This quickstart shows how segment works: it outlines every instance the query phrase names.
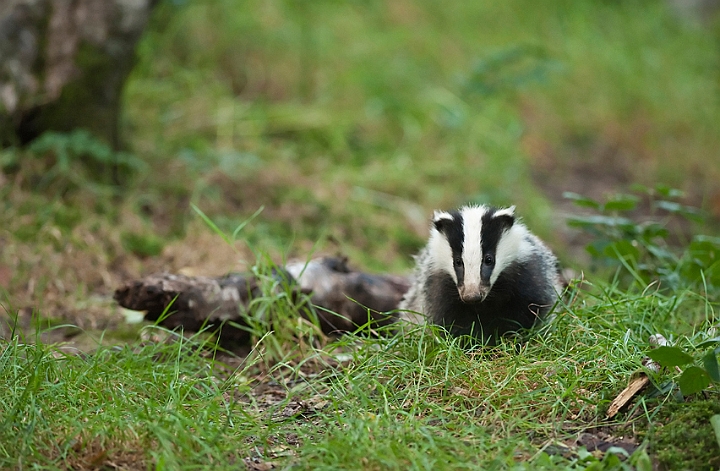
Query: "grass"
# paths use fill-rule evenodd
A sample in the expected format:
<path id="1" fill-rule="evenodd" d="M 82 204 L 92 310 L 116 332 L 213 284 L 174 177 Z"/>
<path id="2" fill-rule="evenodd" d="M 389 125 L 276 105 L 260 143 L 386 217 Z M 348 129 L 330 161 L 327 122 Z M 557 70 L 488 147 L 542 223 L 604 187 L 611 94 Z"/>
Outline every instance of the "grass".
<path id="1" fill-rule="evenodd" d="M 6 319 L 28 312 L 80 327 L 85 354 L 75 355 L 79 337 L 61 327 L 5 337 L 0 346 L 0 468 L 213 468 L 388 469 L 585 469 L 646 468 L 648 456 L 665 468 L 703 469 L 716 444 L 691 434 L 713 437 L 703 418 L 712 408 L 698 399 L 681 404 L 667 387 L 670 371 L 652 378 L 659 391 L 649 392 L 611 423 L 603 419 L 608 404 L 640 367 L 650 333 L 662 333 L 691 352 L 716 322 L 714 297 L 702 288 L 663 291 L 585 271 L 588 283 L 543 333 L 522 346 L 506 343 L 488 351 L 464 351 L 457 342 L 422 330 L 377 338 L 324 339 L 312 325 L 285 322 L 298 316 L 287 300 L 266 295 L 254 307 L 274 317 L 273 333 L 265 335 L 262 322 L 255 325 L 255 348 L 246 358 L 215 350 L 207 335 L 180 337 L 151 326 L 127 327 L 109 297 L 122 282 L 160 270 L 215 276 L 256 266 L 259 272 L 288 257 L 341 252 L 360 268 L 388 272 L 409 271 L 414 251 L 424 242 L 430 210 L 474 202 L 515 205 L 533 230 L 550 241 L 568 267 L 586 269 L 569 245 L 560 194 L 567 189 L 599 199 L 636 181 L 653 188 L 658 181 L 687 190 L 687 202 L 720 217 L 717 194 L 719 133 L 717 23 L 698 26 L 681 21 L 660 1 L 545 1 L 541 8 L 529 0 L 439 3 L 429 0 L 330 2 L 205 0 L 160 2 L 138 50 L 138 63 L 126 85 L 121 130 L 131 154 L 115 154 L 83 132 L 51 136 L 26 149 L 0 149 L 0 284 Z M 576 442 L 581 433 L 634 437 L 641 447 L 625 462 L 618 453 L 585 452 Z M 106 159 L 123 162 L 120 188 L 109 182 Z M 263 206 L 230 245 L 217 232 L 229 233 Z M 218 225 L 210 232 L 191 209 L 193 204 Z M 716 386 L 702 393 L 707 401 L 718 401 Z"/>
<path id="2" fill-rule="evenodd" d="M 8 468 L 42 467 L 47 468 L 92 468 L 112 462 L 116 466 L 136 468 L 147 459 L 174 468 L 181 464 L 199 464 L 209 457 L 208 450 L 228 426 L 228 420 L 236 406 L 222 400 L 222 387 L 212 375 L 205 358 L 182 342 L 172 345 L 131 348 L 100 348 L 88 357 L 64 354 L 41 344 L 25 344 L 15 338 L 4 346 L 2 356 L 3 386 L 8 393 L 3 402 L 3 435 L 2 466 Z M 178 450 L 182 450 L 182 461 L 178 461 Z M 201 434 L 191 433 L 194 428 Z"/>
<path id="3" fill-rule="evenodd" d="M 605 409 L 641 364 L 649 334 L 683 332 L 674 339 L 680 344 L 701 339 L 714 320 L 701 301 L 684 293 L 670 296 L 648 291 L 634 294 L 600 286 L 576 293 L 572 304 L 561 307 L 552 323 L 524 345 L 509 341 L 489 350 L 464 350 L 458 341 L 422 328 L 375 338 L 348 336 L 318 344 L 300 330 L 298 339 L 277 349 L 280 335 L 289 340 L 295 333 L 286 329 L 259 339 L 251 355 L 241 358 L 216 350 L 206 336 L 182 337 L 152 326 L 143 327 L 146 342 L 117 347 L 99 346 L 89 354 L 71 354 L 59 347 L 14 337 L 4 343 L 0 358 L 0 382 L 5 393 L 0 401 L 0 463 L 6 468 L 81 469 L 109 466 L 125 468 L 200 468 L 235 469 L 241 465 L 305 469 L 585 469 L 614 469 L 652 457 L 664 466 L 704 469 L 707 447 L 717 446 L 710 437 L 699 452 L 681 454 L 651 448 L 667 438 L 653 439 L 651 428 L 666 402 L 674 403 L 673 392 L 643 395 L 614 421 L 603 420 Z M 609 431 L 610 437 L 635 436 L 639 449 L 623 463 L 619 453 L 587 453 L 575 442 L 583 432 Z M 291 305 L 260 299 L 281 318 L 292 316 Z M 709 402 L 718 400 L 715 388 L 703 393 Z M 702 318 L 688 326 L 688 313 Z M 700 414 L 695 429 L 710 418 Z M 654 380 L 663 385 L 668 379 L 663 374 Z"/>

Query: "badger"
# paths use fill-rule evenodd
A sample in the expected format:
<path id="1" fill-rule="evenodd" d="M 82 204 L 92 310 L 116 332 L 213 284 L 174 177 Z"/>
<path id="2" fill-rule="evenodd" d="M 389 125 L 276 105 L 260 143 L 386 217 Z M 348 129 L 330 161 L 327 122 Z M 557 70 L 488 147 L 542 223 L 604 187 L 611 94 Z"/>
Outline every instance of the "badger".
<path id="1" fill-rule="evenodd" d="M 452 212 L 436 211 L 432 221 L 428 243 L 416 257 L 415 280 L 399 304 L 400 318 L 414 323 L 427 322 L 442 326 L 453 336 L 467 335 L 485 344 L 495 345 L 499 337 L 533 327 L 546 317 L 555 304 L 563 287 L 557 259 L 550 249 L 515 217 L 515 207 L 499 208 L 483 205 L 469 205 Z"/>

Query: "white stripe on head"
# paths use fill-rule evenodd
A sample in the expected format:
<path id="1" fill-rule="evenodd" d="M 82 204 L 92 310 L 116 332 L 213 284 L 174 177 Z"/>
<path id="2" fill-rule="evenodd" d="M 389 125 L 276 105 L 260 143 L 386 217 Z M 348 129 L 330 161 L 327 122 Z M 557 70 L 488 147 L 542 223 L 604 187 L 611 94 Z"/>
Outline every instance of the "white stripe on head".
<path id="1" fill-rule="evenodd" d="M 441 270 L 449 273 L 457 285 L 457 277 L 453 265 L 453 256 L 451 248 L 445 236 L 436 229 L 435 223 L 442 220 L 454 221 L 453 217 L 450 213 L 443 211 L 434 211 L 433 224 L 431 225 L 429 243 L 428 242 L 430 270 Z"/>
<path id="2" fill-rule="evenodd" d="M 528 230 L 524 225 L 516 221 L 511 228 L 502 235 L 497 245 L 495 257 L 496 263 L 490 278 L 491 285 L 495 283 L 500 274 L 511 264 L 516 261 L 523 261 L 531 256 L 532 244 L 527 240 Z"/>
<path id="3" fill-rule="evenodd" d="M 484 205 L 480 206 L 464 206 L 460 211 L 463 217 L 464 227 L 463 253 L 464 273 L 464 284 L 468 286 L 481 286 L 482 250 L 481 240 L 482 232 L 482 218 L 489 208 Z"/>

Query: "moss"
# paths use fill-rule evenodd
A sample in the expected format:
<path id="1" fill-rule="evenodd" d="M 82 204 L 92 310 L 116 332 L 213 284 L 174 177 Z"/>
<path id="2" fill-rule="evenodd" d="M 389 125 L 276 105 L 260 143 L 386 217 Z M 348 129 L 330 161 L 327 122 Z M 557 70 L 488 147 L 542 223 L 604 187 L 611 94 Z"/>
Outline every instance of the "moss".
<path id="1" fill-rule="evenodd" d="M 666 406 L 661 410 L 650 432 L 650 443 L 651 449 L 660 465 L 660 469 L 684 469 L 707 470 L 720 468 L 720 447 L 717 442 L 710 421 L 710 417 L 715 414 L 720 414 L 720 403 L 718 395 L 710 393 L 710 399 L 681 403 L 673 403 Z"/>

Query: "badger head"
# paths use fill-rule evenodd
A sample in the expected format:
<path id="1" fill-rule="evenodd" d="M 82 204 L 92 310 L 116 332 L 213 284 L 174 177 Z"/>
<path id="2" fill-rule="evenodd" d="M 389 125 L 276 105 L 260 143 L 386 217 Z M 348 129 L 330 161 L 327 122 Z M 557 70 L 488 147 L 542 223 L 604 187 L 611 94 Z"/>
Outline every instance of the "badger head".
<path id="1" fill-rule="evenodd" d="M 526 258 L 529 250 L 525 237 L 527 230 L 524 225 L 516 221 L 513 207 L 500 209 L 484 206 L 466 206 L 452 212 L 436 211 L 433 218 L 429 247 L 431 269 L 443 271 L 449 274 L 455 282 L 461 300 L 466 303 L 482 302 L 491 291 L 493 285 L 503 271 L 514 262 Z"/>

